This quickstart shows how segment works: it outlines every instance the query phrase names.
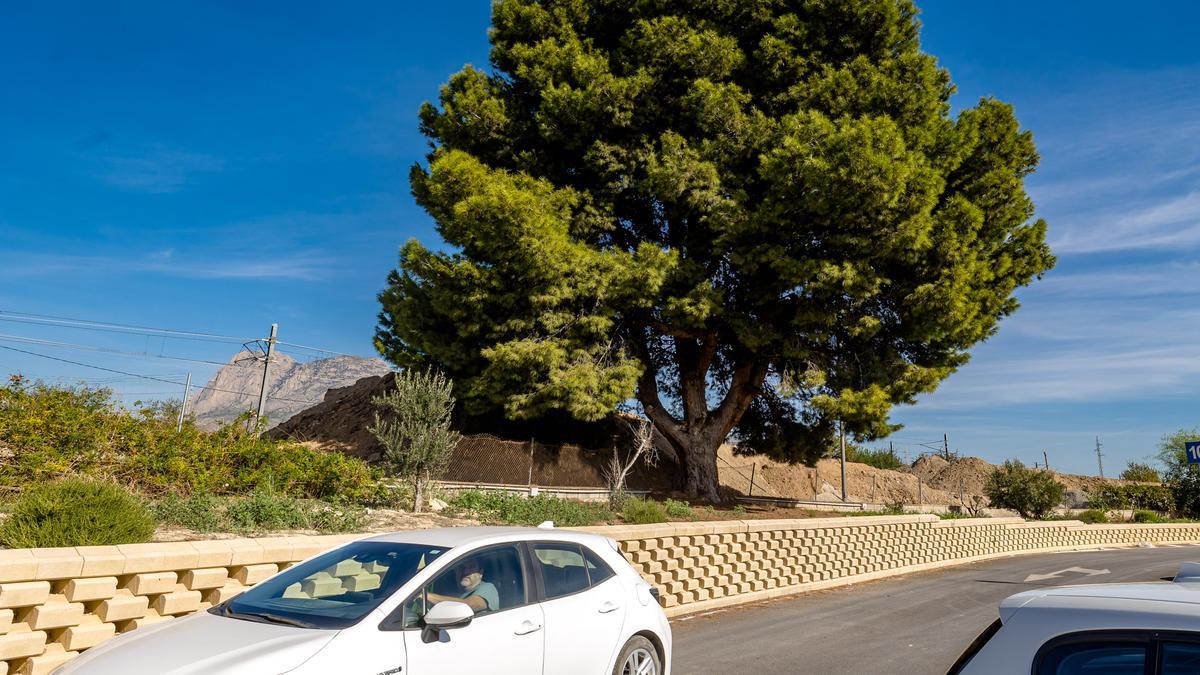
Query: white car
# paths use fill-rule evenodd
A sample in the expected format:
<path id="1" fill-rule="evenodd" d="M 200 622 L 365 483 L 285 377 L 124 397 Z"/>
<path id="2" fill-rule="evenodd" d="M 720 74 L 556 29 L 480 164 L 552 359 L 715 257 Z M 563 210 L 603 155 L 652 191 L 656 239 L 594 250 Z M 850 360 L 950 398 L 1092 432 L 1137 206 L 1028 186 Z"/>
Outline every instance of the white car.
<path id="1" fill-rule="evenodd" d="M 598 535 L 547 528 L 495 528 L 477 527 L 402 532 L 362 539 L 296 564 L 211 610 L 129 632 L 94 648 L 57 670 L 56 674 L 149 674 L 266 675 L 270 674 L 555 675 L 670 675 L 671 632 L 654 590 L 621 555 L 615 541 Z"/>
<path id="2" fill-rule="evenodd" d="M 1178 675 L 1200 673 L 1200 564 L 1185 563 L 1173 582 L 1089 585 L 1056 587 L 1018 593 L 1000 604 L 1000 618 L 975 640 L 950 671 L 949 675 L 1007 675 L 1018 673 L 1041 675 Z"/>

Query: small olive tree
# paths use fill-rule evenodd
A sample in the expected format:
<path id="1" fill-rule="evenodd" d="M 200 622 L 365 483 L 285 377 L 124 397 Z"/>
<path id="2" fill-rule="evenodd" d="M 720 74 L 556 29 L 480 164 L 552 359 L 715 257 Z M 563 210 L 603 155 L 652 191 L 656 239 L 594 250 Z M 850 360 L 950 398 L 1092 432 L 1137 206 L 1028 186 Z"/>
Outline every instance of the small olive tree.
<path id="1" fill-rule="evenodd" d="M 994 470 L 985 483 L 984 491 L 993 507 L 1015 510 L 1024 518 L 1041 518 L 1062 502 L 1064 489 L 1048 472 L 1028 468 L 1018 460 L 1009 460 L 1001 467 Z"/>
<path id="2" fill-rule="evenodd" d="M 462 436 L 450 428 L 455 399 L 452 394 L 452 381 L 437 371 L 414 372 L 410 370 L 395 374 L 395 389 L 374 398 L 373 402 L 377 409 L 374 423 L 369 430 L 384 447 L 384 461 L 389 471 L 413 485 L 413 511 L 419 512 L 423 510 L 424 497 L 430 481 L 444 474 L 451 456 Z"/>

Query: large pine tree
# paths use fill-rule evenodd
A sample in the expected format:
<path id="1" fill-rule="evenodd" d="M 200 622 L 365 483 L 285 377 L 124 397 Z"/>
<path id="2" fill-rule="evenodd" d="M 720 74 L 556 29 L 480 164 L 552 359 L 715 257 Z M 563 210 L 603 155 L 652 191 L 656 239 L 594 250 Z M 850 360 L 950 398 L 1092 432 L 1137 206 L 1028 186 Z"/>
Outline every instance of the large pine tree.
<path id="1" fill-rule="evenodd" d="M 502 408 L 510 418 L 534 418 L 556 409 L 593 421 L 633 397 L 679 454 L 692 495 L 716 500 L 716 448 L 733 431 L 743 450 L 794 460 L 811 460 L 827 448 L 838 421 L 860 439 L 887 434 L 889 408 L 930 390 L 968 359 L 968 349 L 995 332 L 999 319 L 1017 309 L 1013 292 L 1053 266 L 1042 220 L 1036 220 L 1022 181 L 1039 161 L 1030 133 L 1021 130 L 1010 106 L 989 98 L 952 116 L 950 75 L 920 50 L 915 6 L 907 0 L 500 0 L 494 4 L 490 72 L 465 66 L 420 113 L 421 129 L 433 142 L 427 165 L 414 167 L 410 185 L 448 245 L 440 251 L 409 241 L 381 299 L 377 347 L 393 364 L 442 368 L 459 383 L 459 395 L 473 412 Z"/>

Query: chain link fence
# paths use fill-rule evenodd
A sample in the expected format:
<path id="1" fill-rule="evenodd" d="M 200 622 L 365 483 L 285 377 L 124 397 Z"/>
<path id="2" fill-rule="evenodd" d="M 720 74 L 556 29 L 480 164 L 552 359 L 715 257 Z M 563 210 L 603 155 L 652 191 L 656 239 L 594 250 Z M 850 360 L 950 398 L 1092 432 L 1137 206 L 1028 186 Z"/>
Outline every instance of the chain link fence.
<path id="1" fill-rule="evenodd" d="M 443 481 L 453 483 L 481 483 L 526 486 L 586 488 L 605 489 L 607 485 L 604 472 L 612 457 L 613 449 L 596 449 L 570 444 L 556 445 L 540 443 L 533 439 L 526 441 L 507 440 L 485 434 L 464 437 L 453 454 Z M 629 475 L 628 486 L 636 490 L 661 489 L 668 484 L 669 476 L 639 463 Z"/>

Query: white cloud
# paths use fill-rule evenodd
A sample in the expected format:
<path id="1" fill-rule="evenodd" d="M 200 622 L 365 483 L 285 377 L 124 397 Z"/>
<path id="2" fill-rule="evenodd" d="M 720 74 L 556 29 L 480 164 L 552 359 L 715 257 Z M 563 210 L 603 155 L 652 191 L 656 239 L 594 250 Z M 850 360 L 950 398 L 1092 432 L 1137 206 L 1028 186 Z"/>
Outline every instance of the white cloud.
<path id="1" fill-rule="evenodd" d="M 41 254 L 23 254 L 13 263 L 0 268 L 0 278 L 31 277 L 101 272 L 108 274 L 128 273 L 203 279 L 286 279 L 306 281 L 320 280 L 333 274 L 338 263 L 336 259 L 312 252 L 277 254 L 264 253 L 261 257 L 210 255 L 212 254 L 177 255 L 172 251 L 161 251 L 139 256 L 96 256 Z"/>
<path id="2" fill-rule="evenodd" d="M 114 152 L 98 155 L 94 175 L 108 185 L 125 190 L 155 194 L 178 192 L 189 184 L 199 174 L 218 172 L 224 168 L 224 160 L 214 156 L 200 153 L 189 152 L 159 144 L 154 144 L 123 152 Z"/>

